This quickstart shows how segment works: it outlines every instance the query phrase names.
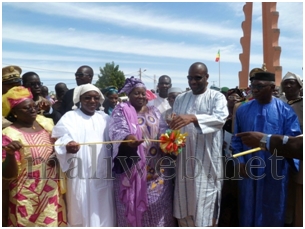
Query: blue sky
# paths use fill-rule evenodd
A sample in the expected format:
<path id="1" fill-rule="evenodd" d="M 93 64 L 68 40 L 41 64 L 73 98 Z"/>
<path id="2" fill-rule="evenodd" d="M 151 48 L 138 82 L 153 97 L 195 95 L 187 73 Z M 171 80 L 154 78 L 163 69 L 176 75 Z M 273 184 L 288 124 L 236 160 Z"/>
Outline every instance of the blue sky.
<path id="1" fill-rule="evenodd" d="M 104 67 L 106 63 L 115 62 L 128 78 L 133 75 L 139 77 L 139 69 L 142 68 L 142 79 L 148 88 L 154 88 L 154 77 L 157 81 L 160 75 L 166 74 L 172 78 L 172 85 L 184 89 L 188 87 L 187 76 L 189 66 L 196 61 L 204 62 L 208 67 L 210 76 L 209 85 L 219 86 L 219 65 L 215 60 L 217 52 L 220 48 L 220 87 L 226 86 L 232 88 L 239 85 L 238 78 L 238 73 L 241 69 L 239 54 L 243 51 L 239 41 L 243 33 L 240 25 L 244 19 L 243 8 L 244 2 L 224 3 L 195 2 L 191 3 L 176 2 L 168 3 L 159 2 L 83 3 L 68 2 L 64 3 L 8 3 L 2 3 L 2 67 L 12 64 L 20 66 L 24 73 L 28 71 L 35 71 L 40 77 L 42 82 L 49 87 L 49 91 L 54 91 L 55 84 L 59 82 L 65 82 L 69 88 L 76 87 L 74 73 L 80 65 L 90 65 L 94 70 L 94 83 L 98 79 L 99 67 Z M 302 76 L 303 58 L 303 2 L 291 3 L 277 2 L 277 9 L 279 13 L 278 27 L 280 31 L 279 44 L 282 48 L 280 63 L 283 68 L 283 76 L 288 70 Z M 252 34 L 250 64 L 250 68 L 261 67 L 263 62 L 262 45 L 262 28 L 261 3 L 253 3 Z"/>

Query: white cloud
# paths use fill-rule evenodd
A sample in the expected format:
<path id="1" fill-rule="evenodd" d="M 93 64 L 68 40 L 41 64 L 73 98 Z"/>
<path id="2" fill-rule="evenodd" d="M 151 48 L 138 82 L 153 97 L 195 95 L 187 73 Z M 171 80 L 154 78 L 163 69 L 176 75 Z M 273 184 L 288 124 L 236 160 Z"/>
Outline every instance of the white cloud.
<path id="1" fill-rule="evenodd" d="M 226 39 L 235 39 L 237 34 L 241 34 L 240 27 L 230 28 L 226 25 L 222 26 L 217 23 L 204 22 L 196 20 L 191 20 L 187 18 L 179 18 L 168 15 L 161 15 L 156 11 L 148 10 L 143 8 L 139 9 L 133 8 L 127 5 L 117 5 L 113 6 L 105 5 L 101 6 L 97 4 L 86 4 L 86 8 L 84 5 L 76 3 L 29 3 L 25 4 L 21 3 L 18 4 L 10 3 L 10 6 L 44 14 L 61 16 L 62 17 L 74 18 L 97 22 L 105 22 L 117 25 L 123 27 L 131 27 L 135 29 L 143 29 L 147 30 L 151 28 L 166 31 L 164 32 L 184 33 L 201 34 L 214 39 L 223 37 L 223 34 L 226 34 Z M 46 12 L 45 8 L 49 8 Z"/>
<path id="2" fill-rule="evenodd" d="M 301 35 L 303 34 L 303 2 L 278 2 L 277 5 L 277 10 L 279 13 L 279 27 L 280 29 L 284 29 L 290 31 L 296 32 Z"/>
<path id="3" fill-rule="evenodd" d="M 57 29 L 43 27 L 43 28 L 25 26 L 21 25 L 5 24 L 2 29 L 2 37 L 3 41 L 14 41 L 48 45 L 55 45 L 73 48 L 78 48 L 97 51 L 103 51 L 120 53 L 159 57 L 164 57 L 188 59 L 192 59 L 211 60 L 215 58 L 217 48 L 220 48 L 223 55 L 222 61 L 236 63 L 240 61 L 235 57 L 241 52 L 241 48 L 234 45 L 226 45 L 222 47 L 215 47 L 214 45 L 177 43 L 148 39 L 144 39 L 126 36 L 120 37 L 120 36 L 97 33 L 84 32 L 80 31 L 77 34 L 71 33 Z M 15 31 L 19 31 L 17 37 Z M 255 55 L 255 49 L 253 52 Z"/>
<path id="4" fill-rule="evenodd" d="M 80 31 L 76 34 L 73 34 L 57 29 L 43 27 L 42 28 L 18 25 L 10 25 L 6 24 L 2 30 L 3 32 L 2 37 L 3 41 L 13 41 L 26 42 L 38 44 L 63 46 L 73 48 L 79 48 L 98 51 L 103 51 L 150 56 L 167 57 L 176 58 L 193 59 L 195 58 L 205 60 L 209 60 L 214 58 L 215 53 L 218 48 L 212 45 L 203 45 L 205 44 L 196 45 L 181 43 L 173 43 L 164 41 L 148 39 L 143 39 L 126 36 L 121 37 L 117 35 L 112 35 L 97 33 L 84 32 Z M 228 46 L 220 47 L 223 51 L 223 52 L 228 54 L 226 61 L 230 62 L 234 60 L 233 56 L 237 54 L 232 45 Z M 15 31 L 19 32 L 17 37 Z"/>

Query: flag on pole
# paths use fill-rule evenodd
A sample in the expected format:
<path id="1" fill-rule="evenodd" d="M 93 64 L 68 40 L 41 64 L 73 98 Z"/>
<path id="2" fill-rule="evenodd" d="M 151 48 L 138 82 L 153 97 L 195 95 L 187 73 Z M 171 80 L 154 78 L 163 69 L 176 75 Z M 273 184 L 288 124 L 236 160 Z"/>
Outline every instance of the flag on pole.
<path id="1" fill-rule="evenodd" d="M 220 50 L 218 50 L 218 52 L 216 56 L 215 62 L 219 62 L 220 58 Z"/>

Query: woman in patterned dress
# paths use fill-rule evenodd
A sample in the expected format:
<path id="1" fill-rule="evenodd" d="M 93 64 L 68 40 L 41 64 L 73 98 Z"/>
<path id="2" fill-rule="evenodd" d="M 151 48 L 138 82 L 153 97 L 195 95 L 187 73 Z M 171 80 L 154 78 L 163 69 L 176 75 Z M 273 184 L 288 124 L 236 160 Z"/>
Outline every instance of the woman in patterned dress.
<path id="1" fill-rule="evenodd" d="M 144 84 L 138 79 L 133 77 L 126 79 L 124 86 L 119 93 L 125 92 L 129 98 L 129 102 L 118 104 L 113 111 L 110 123 L 110 140 L 133 140 L 133 142 L 119 143 L 113 144 L 114 172 L 115 178 L 114 182 L 115 198 L 117 210 L 118 227 L 125 226 L 161 227 L 170 226 L 176 226 L 176 221 L 173 215 L 173 207 L 172 203 L 173 193 L 173 184 L 171 179 L 174 177 L 174 161 L 169 157 L 163 154 L 159 148 L 158 143 L 149 141 L 148 139 L 157 139 L 160 134 L 165 132 L 167 126 L 158 109 L 153 106 L 146 106 L 146 89 Z"/>
<path id="2" fill-rule="evenodd" d="M 27 88 L 20 86 L 10 89 L 2 98 L 2 113 L 5 117 L 11 112 L 15 118 L 12 125 L 2 130 L 2 167 L 3 181 L 6 182 L 9 188 L 9 213 L 8 226 L 24 226 L 28 227 L 41 226 L 66 226 L 66 210 L 62 195 L 65 191 L 64 182 L 58 178 L 64 178 L 60 173 L 53 157 L 53 146 L 25 147 L 21 147 L 24 145 L 49 145 L 53 143 L 51 139 L 51 132 L 54 124 L 52 120 L 37 114 L 37 109 L 31 93 Z"/>

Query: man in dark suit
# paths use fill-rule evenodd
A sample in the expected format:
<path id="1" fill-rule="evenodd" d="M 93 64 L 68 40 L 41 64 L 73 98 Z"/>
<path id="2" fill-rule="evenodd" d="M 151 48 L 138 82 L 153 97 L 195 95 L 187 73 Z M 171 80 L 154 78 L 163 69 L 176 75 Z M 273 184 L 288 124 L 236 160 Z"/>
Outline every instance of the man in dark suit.
<path id="1" fill-rule="evenodd" d="M 92 82 L 93 77 L 94 73 L 92 68 L 90 66 L 84 65 L 80 67 L 79 67 L 76 72 L 75 75 L 77 86 L 83 85 L 89 83 L 91 84 Z M 71 110 L 74 104 L 73 103 L 73 98 L 74 88 L 69 90 L 68 90 L 63 97 L 60 111 L 62 115 Z M 79 104 L 80 103 L 76 104 L 79 108 Z"/>

